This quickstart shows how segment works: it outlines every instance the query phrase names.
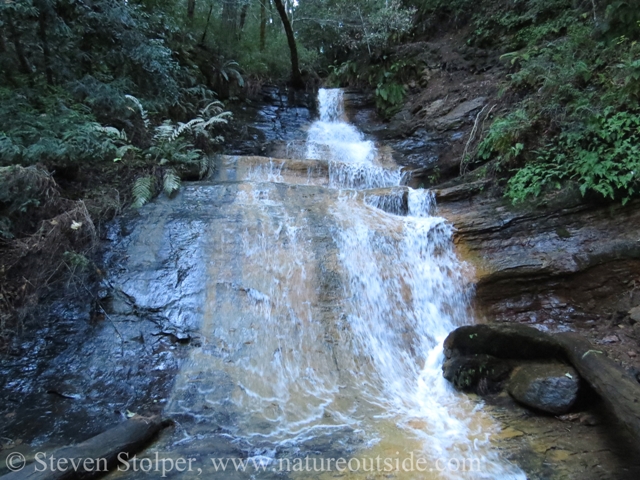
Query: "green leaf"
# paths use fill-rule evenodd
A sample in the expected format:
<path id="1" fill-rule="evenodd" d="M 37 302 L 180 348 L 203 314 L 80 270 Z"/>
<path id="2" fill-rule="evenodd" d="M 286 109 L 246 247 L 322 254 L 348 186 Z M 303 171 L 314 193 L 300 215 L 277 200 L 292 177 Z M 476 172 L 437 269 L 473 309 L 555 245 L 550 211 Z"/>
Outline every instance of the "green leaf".
<path id="1" fill-rule="evenodd" d="M 163 180 L 163 190 L 166 195 L 170 197 L 179 190 L 181 185 L 181 181 L 180 177 L 176 174 L 174 170 L 169 170 L 165 172 Z"/>
<path id="2" fill-rule="evenodd" d="M 154 176 L 147 176 L 138 178 L 134 184 L 132 192 L 134 201 L 132 205 L 135 208 L 140 208 L 144 205 L 150 201 L 153 196 L 153 192 Z"/>

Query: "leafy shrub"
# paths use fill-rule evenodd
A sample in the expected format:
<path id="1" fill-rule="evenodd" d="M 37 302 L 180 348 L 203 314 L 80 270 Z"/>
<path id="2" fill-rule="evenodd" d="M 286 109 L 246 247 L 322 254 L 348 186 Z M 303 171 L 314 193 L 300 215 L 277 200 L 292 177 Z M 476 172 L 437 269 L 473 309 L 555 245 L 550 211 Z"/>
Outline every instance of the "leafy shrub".
<path id="1" fill-rule="evenodd" d="M 507 196 L 515 203 L 520 202 L 531 196 L 537 196 L 546 188 L 553 186 L 559 188 L 563 180 L 571 180 L 577 182 L 583 195 L 588 191 L 594 191 L 606 198 L 622 200 L 623 205 L 638 192 L 638 180 L 640 176 L 640 114 L 626 111 L 616 112 L 608 108 L 604 114 L 595 116 L 583 129 L 571 132 L 563 132 L 555 142 L 539 151 L 536 161 L 528 163 L 513 176 L 508 183 Z"/>
<path id="2" fill-rule="evenodd" d="M 485 162 L 492 158 L 497 158 L 501 162 L 510 162 L 519 156 L 524 149 L 523 138 L 533 123 L 526 110 L 519 109 L 503 117 L 496 119 L 491 125 L 487 134 L 480 144 L 475 157 Z"/>
<path id="3" fill-rule="evenodd" d="M 376 97 L 376 107 L 383 117 L 388 118 L 398 111 L 404 100 L 406 92 L 404 86 L 393 81 L 388 81 L 379 83 L 375 91 Z"/>
<path id="4" fill-rule="evenodd" d="M 411 61 L 404 59 L 393 61 L 393 57 L 384 55 L 381 63 L 371 64 L 364 64 L 353 61 L 348 61 L 336 66 L 331 66 L 331 75 L 328 82 L 335 85 L 342 85 L 346 84 L 360 86 L 368 86 L 375 87 L 376 106 L 379 114 L 384 118 L 389 118 L 399 111 L 404 101 L 406 94 L 404 82 L 411 78 L 415 72 L 417 67 Z"/>
<path id="5" fill-rule="evenodd" d="M 188 168 L 196 165 L 200 178 L 205 174 L 209 166 L 209 159 L 202 150 L 195 148 L 194 144 L 220 143 L 225 139 L 219 135 L 212 135 L 212 131 L 216 126 L 227 123 L 231 113 L 223 110 L 223 104 L 217 100 L 210 103 L 200 110 L 199 116 L 185 123 L 180 122 L 176 123 L 168 120 L 155 128 L 152 145 L 142 153 L 154 172 L 140 177 L 135 182 L 132 189 L 133 199 L 133 206 L 137 208 L 141 207 L 154 197 L 156 193 L 162 191 L 170 197 L 180 189 L 181 181 L 176 169 Z M 141 118 L 148 127 L 147 112 L 135 97 L 130 97 L 138 107 Z"/>
<path id="6" fill-rule="evenodd" d="M 634 39 L 640 31 L 634 13 L 627 11 L 627 2 L 585 2 L 579 5 L 563 0 L 518 0 L 506 7 L 490 12 L 477 13 L 474 23 L 482 32 L 476 31 L 471 38 L 473 42 L 488 41 L 517 49 L 501 56 L 511 69 L 506 90 L 515 98 L 520 98 L 512 112 L 496 119 L 488 130 L 475 155 L 475 164 L 493 160 L 510 178 L 507 183 L 506 196 L 516 203 L 571 182 L 578 185 L 583 196 L 590 192 L 625 203 L 638 192 L 637 180 L 640 158 L 640 103 L 640 46 Z"/>
<path id="7" fill-rule="evenodd" d="M 37 94 L 37 90 L 26 89 L 19 93 L 5 89 L 0 89 L 0 164 L 5 165 L 15 164 L 28 165 L 39 163 L 54 165 L 67 165 L 72 163 L 98 159 L 105 159 L 113 156 L 123 141 L 119 130 L 106 128 L 96 122 L 94 117 L 81 105 L 75 103 L 63 93 L 57 96 L 47 96 L 37 97 L 41 107 L 34 106 L 34 101 L 28 97 Z"/>

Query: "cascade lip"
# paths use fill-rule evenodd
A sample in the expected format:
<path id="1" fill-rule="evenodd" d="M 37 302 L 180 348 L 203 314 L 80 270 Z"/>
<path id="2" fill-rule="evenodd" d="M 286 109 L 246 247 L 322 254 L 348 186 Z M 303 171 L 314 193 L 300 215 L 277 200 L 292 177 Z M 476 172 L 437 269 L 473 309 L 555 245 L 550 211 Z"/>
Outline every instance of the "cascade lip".
<path id="1" fill-rule="evenodd" d="M 390 188 L 406 183 L 410 178 L 410 170 L 403 167 L 397 167 L 393 168 L 364 162 L 360 163 L 343 162 L 332 160 L 304 159 L 290 159 L 270 157 L 250 156 L 220 155 L 217 160 L 215 170 L 209 181 L 251 181 L 326 186 L 344 189 L 365 189 L 369 187 L 367 180 L 375 180 L 386 174 L 393 177 L 386 180 L 377 180 L 372 187 L 377 188 L 384 187 L 386 183 L 391 183 Z M 344 184 L 340 176 L 344 171 L 346 178 Z"/>

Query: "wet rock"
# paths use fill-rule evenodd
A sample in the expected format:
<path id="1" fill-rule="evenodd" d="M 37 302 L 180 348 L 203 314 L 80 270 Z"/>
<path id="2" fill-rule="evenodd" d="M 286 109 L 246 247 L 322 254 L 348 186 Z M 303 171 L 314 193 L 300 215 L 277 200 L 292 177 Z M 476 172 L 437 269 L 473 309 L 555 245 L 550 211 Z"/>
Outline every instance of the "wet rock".
<path id="1" fill-rule="evenodd" d="M 74 467 L 44 469 L 32 463 L 26 468 L 11 472 L 1 477 L 2 480 L 13 480 L 28 479 L 32 480 L 83 479 L 102 476 L 105 470 L 113 469 L 121 463 L 119 453 L 124 453 L 127 459 L 140 450 L 160 431 L 172 424 L 171 420 L 163 420 L 160 416 L 146 417 L 135 415 L 133 417 L 104 432 L 76 445 L 64 447 L 49 453 L 49 458 L 66 459 L 72 460 L 80 459 Z M 100 459 L 100 463 L 95 462 L 91 459 Z"/>
<path id="2" fill-rule="evenodd" d="M 507 378 L 512 369 L 507 363 L 489 355 L 474 355 L 472 356 L 454 356 L 446 360 L 443 365 L 443 375 L 449 381 L 459 390 L 475 392 L 483 394 L 496 391 L 500 389 L 500 383 Z"/>
<path id="3" fill-rule="evenodd" d="M 628 314 L 633 323 L 640 323 L 640 305 L 629 310 Z"/>
<path id="4" fill-rule="evenodd" d="M 437 201 L 445 201 L 458 200 L 471 197 L 481 191 L 489 185 L 490 181 L 486 179 L 482 179 L 474 182 L 465 183 L 447 188 L 434 190 Z"/>
<path id="5" fill-rule="evenodd" d="M 486 315 L 498 321 L 541 323 L 548 320 L 570 322 L 576 319 L 610 315 L 612 311 L 622 310 L 621 322 L 629 314 L 629 323 L 640 323 L 630 317 L 640 318 L 640 309 L 629 312 L 630 308 L 640 304 L 634 293 L 634 285 L 640 283 L 640 244 L 637 240 L 637 232 L 640 227 L 640 202 L 635 201 L 630 205 L 587 203 L 579 194 L 567 188 L 548 198 L 540 208 L 530 204 L 515 208 L 503 199 L 490 197 L 492 190 L 490 185 L 483 190 L 469 190 L 470 195 L 443 195 L 438 198 L 438 213 L 451 221 L 456 229 L 456 241 L 461 256 L 474 265 L 476 272 L 476 305 Z"/>
<path id="6" fill-rule="evenodd" d="M 580 378 L 575 370 L 570 366 L 559 364 L 541 364 L 526 364 L 516 368 L 507 385 L 507 389 L 514 399 L 527 406 L 545 412 L 555 414 L 563 414 L 569 411 L 577 400 Z"/>
<path id="7" fill-rule="evenodd" d="M 450 333 L 444 342 L 445 356 L 450 359 L 455 355 L 472 355 L 483 354 L 505 359 L 513 359 L 528 360 L 543 359 L 547 360 L 557 358 L 561 355 L 560 347 L 554 342 L 551 336 L 531 327 L 517 324 L 497 325 L 479 325 L 463 326 Z"/>
<path id="8" fill-rule="evenodd" d="M 599 343 L 606 344 L 616 343 L 620 341 L 619 337 L 616 335 L 610 335 L 603 338 L 602 339 Z"/>
<path id="9" fill-rule="evenodd" d="M 486 102 L 486 97 L 479 97 L 475 99 L 463 102 L 447 114 L 435 120 L 434 125 L 439 131 L 445 131 L 462 125 L 465 121 L 469 120 L 472 113 L 481 108 Z"/>

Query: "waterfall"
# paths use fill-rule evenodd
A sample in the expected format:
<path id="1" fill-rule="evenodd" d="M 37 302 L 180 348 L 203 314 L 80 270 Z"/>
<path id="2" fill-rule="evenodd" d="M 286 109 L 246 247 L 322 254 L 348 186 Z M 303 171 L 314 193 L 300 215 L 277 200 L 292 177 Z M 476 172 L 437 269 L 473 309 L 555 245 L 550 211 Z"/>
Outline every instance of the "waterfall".
<path id="1" fill-rule="evenodd" d="M 374 388 L 364 390 L 372 402 L 381 402 L 400 424 L 422 439 L 434 458 L 482 456 L 484 474 L 475 474 L 478 478 L 525 478 L 515 468 L 500 459 L 489 445 L 488 432 L 473 426 L 475 406 L 451 389 L 442 376 L 442 344 L 448 333 L 457 327 L 472 321 L 469 305 L 470 289 L 464 274 L 465 267 L 459 262 L 453 250 L 452 226 L 435 214 L 435 199 L 429 191 L 408 189 L 407 216 L 372 213 L 355 209 L 347 196 L 343 197 L 334 212 L 340 226 L 335 232 L 341 261 L 349 277 L 345 285 L 348 302 L 348 323 L 353 333 L 354 351 L 369 358 L 376 372 L 368 380 Z M 342 105 L 323 105 L 323 102 L 342 102 L 341 94 L 321 90 L 319 96 L 321 117 L 319 123 L 331 122 L 337 130 L 344 129 L 341 115 L 335 114 L 344 110 Z M 358 145 L 354 136 L 353 143 L 341 144 L 343 162 L 363 164 L 375 158 L 375 148 L 365 141 L 366 147 Z M 312 142 L 332 142 L 327 136 L 319 140 L 312 127 L 309 137 Z M 361 150 L 370 148 L 366 161 L 362 159 Z M 422 427 L 417 429 L 410 426 L 417 421 Z M 455 472 L 450 478 L 459 478 L 460 472 Z M 366 187 L 379 186 L 371 181 Z"/>
<path id="2" fill-rule="evenodd" d="M 319 119 L 308 128 L 307 160 L 277 160 L 248 157 L 227 157 L 218 170 L 219 180 L 197 189 L 184 202 L 209 202 L 208 226 L 201 240 L 206 298 L 203 306 L 192 307 L 202 312 L 201 343 L 192 349 L 177 378 L 165 411 L 179 420 L 178 437 L 169 448 L 213 456 L 223 439 L 242 449 L 252 459 L 269 466 L 298 456 L 347 457 L 360 459 L 419 457 L 431 466 L 427 473 L 393 471 L 394 478 L 525 478 L 521 472 L 498 454 L 489 437 L 499 428 L 476 403 L 452 390 L 441 375 L 442 341 L 453 328 L 472 321 L 468 268 L 456 258 L 452 242 L 452 226 L 436 214 L 435 200 L 429 191 L 403 187 L 405 177 L 398 166 L 382 165 L 375 144 L 346 121 L 341 89 L 319 91 Z M 470 471 L 438 467 L 451 462 L 478 461 L 481 469 Z M 324 180 L 311 183 L 307 163 L 317 177 L 325 174 Z M 356 471 L 353 478 L 367 478 L 367 472 Z"/>

